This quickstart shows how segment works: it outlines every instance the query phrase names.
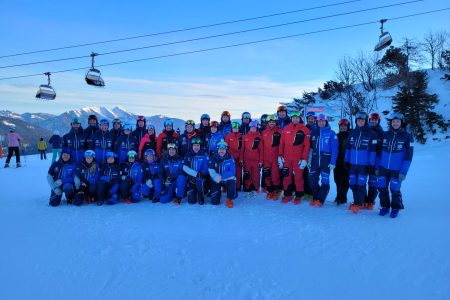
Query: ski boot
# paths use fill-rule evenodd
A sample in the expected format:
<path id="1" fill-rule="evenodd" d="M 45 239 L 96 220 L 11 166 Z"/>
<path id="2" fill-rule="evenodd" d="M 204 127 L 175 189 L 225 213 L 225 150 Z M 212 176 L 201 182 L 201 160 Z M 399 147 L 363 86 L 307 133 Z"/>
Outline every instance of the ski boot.
<path id="1" fill-rule="evenodd" d="M 299 205 L 301 202 L 302 201 L 302 197 L 301 196 L 299 197 L 295 197 L 294 201 L 294 205 Z"/>
<path id="2" fill-rule="evenodd" d="M 349 210 L 353 212 L 355 214 L 357 214 L 360 210 L 361 208 L 362 207 L 353 203 L 349 206 Z"/>
<path id="3" fill-rule="evenodd" d="M 395 218 L 397 217 L 399 213 L 399 209 L 392 209 L 390 215 L 391 218 Z"/>
<path id="4" fill-rule="evenodd" d="M 181 199 L 182 198 L 178 197 L 174 200 L 174 204 L 177 206 L 179 206 L 181 203 Z"/>
<path id="5" fill-rule="evenodd" d="M 226 206 L 229 208 L 233 208 L 234 206 L 234 204 L 232 200 L 228 198 L 226 200 Z"/>
<path id="6" fill-rule="evenodd" d="M 266 199 L 269 200 L 271 200 L 273 197 L 273 193 L 272 192 L 268 192 L 266 195 Z"/>
<path id="7" fill-rule="evenodd" d="M 389 213 L 389 208 L 382 207 L 379 212 L 380 217 L 381 216 L 384 216 Z"/>
<path id="8" fill-rule="evenodd" d="M 123 201 L 127 204 L 131 204 L 133 202 L 128 198 L 127 198 Z"/>
<path id="9" fill-rule="evenodd" d="M 272 194 L 272 195 L 271 199 L 276 201 L 278 200 L 281 193 L 282 192 L 276 191 L 275 190 Z"/>
<path id="10" fill-rule="evenodd" d="M 19 162 L 17 163 L 16 164 L 16 168 L 17 168 L 21 167 L 21 163 Z"/>
<path id="11" fill-rule="evenodd" d="M 159 199 L 157 198 L 153 198 L 152 201 L 152 203 L 158 203 L 159 201 Z"/>
<path id="12" fill-rule="evenodd" d="M 9 166 L 10 168 L 9 163 L 5 163 L 4 169 L 5 168 L 9 168 Z"/>
<path id="13" fill-rule="evenodd" d="M 322 206 L 320 201 L 318 200 L 311 200 L 309 203 L 310 206 Z"/>
<path id="14" fill-rule="evenodd" d="M 100 200 L 96 202 L 97 206 L 102 206 L 104 203 L 104 201 L 102 200 Z"/>
<path id="15" fill-rule="evenodd" d="M 292 200 L 293 196 L 284 196 L 281 201 L 281 203 L 285 204 L 286 203 L 290 202 Z"/>

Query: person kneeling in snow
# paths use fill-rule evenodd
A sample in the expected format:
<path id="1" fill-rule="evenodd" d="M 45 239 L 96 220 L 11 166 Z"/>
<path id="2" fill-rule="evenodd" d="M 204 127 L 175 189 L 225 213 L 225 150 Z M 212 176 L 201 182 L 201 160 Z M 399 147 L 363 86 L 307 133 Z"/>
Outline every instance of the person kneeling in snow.
<path id="1" fill-rule="evenodd" d="M 115 153 L 109 150 L 106 154 L 106 162 L 103 166 L 100 172 L 100 178 L 98 182 L 97 193 L 97 205 L 103 205 L 106 199 L 106 203 L 110 205 L 114 204 L 118 202 L 118 196 L 117 194 L 119 189 L 120 175 L 120 168 L 115 159 Z"/>
<path id="2" fill-rule="evenodd" d="M 144 153 L 144 162 L 142 166 L 143 172 L 142 178 L 141 193 L 143 197 L 148 198 L 154 203 L 159 202 L 161 196 L 162 190 L 162 183 L 158 176 L 159 172 L 160 166 L 157 160 L 155 151 L 152 149 L 147 149 Z M 145 139 L 145 135 L 143 139 Z"/>
<path id="3" fill-rule="evenodd" d="M 226 187 L 227 191 L 227 196 L 226 203 L 227 207 L 232 208 L 234 207 L 233 201 L 236 197 L 236 181 L 235 172 L 236 168 L 235 163 L 233 158 L 227 151 L 227 143 L 222 140 L 217 145 L 217 153 L 210 158 L 208 169 L 209 173 L 211 177 L 211 204 L 216 205 L 220 204 L 221 192 L 221 188 L 222 186 Z"/>
<path id="4" fill-rule="evenodd" d="M 400 189 L 402 181 L 405 179 L 411 163 L 413 155 L 413 138 L 403 127 L 404 118 L 402 114 L 395 113 L 390 116 L 389 120 L 390 130 L 382 133 L 382 146 L 379 171 L 378 174 L 378 186 L 381 208 L 379 214 L 383 216 L 389 213 L 389 209 L 392 208 L 390 215 L 393 218 L 397 217 L 399 210 L 404 208 Z M 392 202 L 389 196 L 389 187 L 392 197 Z"/>
<path id="5" fill-rule="evenodd" d="M 78 206 L 82 205 L 85 200 L 88 203 L 92 203 L 96 197 L 97 189 L 97 182 L 99 178 L 100 169 L 98 164 L 95 159 L 95 152 L 92 150 L 87 150 L 84 155 L 84 159 L 80 166 L 77 168 L 77 172 L 75 178 L 75 184 L 77 191 L 77 193 L 74 198 L 73 204 Z"/>
<path id="6" fill-rule="evenodd" d="M 64 148 L 62 152 L 61 158 L 50 166 L 47 177 L 47 180 L 50 186 L 51 190 L 51 194 L 49 204 L 54 207 L 60 205 L 63 193 L 64 193 L 67 200 L 67 203 L 71 203 L 75 193 L 74 182 L 76 170 L 76 165 L 72 162 L 71 157 L 70 149 Z"/>
<path id="7" fill-rule="evenodd" d="M 188 203 L 193 204 L 197 203 L 197 198 L 199 204 L 202 205 L 204 204 L 204 182 L 207 177 L 208 173 L 208 156 L 205 151 L 201 149 L 201 141 L 199 137 L 195 137 L 190 140 L 191 145 L 191 149 L 186 155 L 183 168 L 184 172 L 188 175 L 187 190 Z"/>
<path id="8" fill-rule="evenodd" d="M 174 192 L 176 192 L 176 198 L 174 202 L 175 205 L 181 205 L 181 200 L 184 195 L 186 186 L 186 177 L 183 173 L 183 159 L 178 156 L 177 151 L 177 145 L 174 143 L 169 143 L 167 146 L 168 152 L 162 160 L 160 164 L 159 176 L 160 180 L 164 183 L 163 192 L 159 202 L 163 203 L 167 203 L 171 201 Z"/>
<path id="9" fill-rule="evenodd" d="M 141 185 L 142 181 L 142 167 L 139 162 L 136 161 L 138 155 L 136 151 L 132 150 L 127 152 L 127 158 L 125 162 L 121 164 L 121 177 L 120 190 L 121 198 L 124 199 L 127 204 L 139 202 L 141 197 L 140 190 Z"/>

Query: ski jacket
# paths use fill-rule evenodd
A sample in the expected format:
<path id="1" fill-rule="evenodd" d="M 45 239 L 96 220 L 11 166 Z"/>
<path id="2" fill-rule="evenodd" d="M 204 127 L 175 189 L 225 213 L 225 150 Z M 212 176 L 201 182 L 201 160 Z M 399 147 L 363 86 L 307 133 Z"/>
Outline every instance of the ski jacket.
<path id="1" fill-rule="evenodd" d="M 38 144 L 38 150 L 42 151 L 47 150 L 47 145 L 45 141 L 39 141 Z"/>
<path id="2" fill-rule="evenodd" d="M 192 148 L 191 142 L 192 138 L 197 137 L 198 137 L 197 133 L 194 131 L 191 133 L 189 133 L 185 131 L 179 138 L 178 141 L 178 151 L 181 157 L 185 157 L 185 156 Z"/>
<path id="3" fill-rule="evenodd" d="M 261 142 L 262 139 L 260 134 L 256 131 L 257 132 L 250 132 L 242 137 L 242 144 L 240 156 L 240 160 L 245 162 L 250 160 L 257 161 L 261 163 L 262 163 L 263 159 L 262 143 Z"/>
<path id="4" fill-rule="evenodd" d="M 235 159 L 239 159 L 242 146 L 242 133 L 239 132 L 237 133 L 230 132 L 225 138 L 225 142 L 227 143 L 228 147 L 228 151 L 231 156 Z"/>
<path id="5" fill-rule="evenodd" d="M 337 134 L 338 138 L 338 142 L 339 146 L 338 156 L 336 162 L 336 166 L 344 166 L 345 164 L 345 155 L 347 147 L 348 139 L 350 131 L 346 131 L 344 132 L 340 132 Z"/>
<path id="6" fill-rule="evenodd" d="M 225 122 L 221 121 L 219 127 L 218 132 L 221 132 L 223 136 L 225 136 L 229 134 L 232 130 L 232 126 L 231 121 Z"/>
<path id="7" fill-rule="evenodd" d="M 53 149 L 61 149 L 62 139 L 60 135 L 55 134 L 50 137 L 49 142 L 52 146 Z"/>
<path id="8" fill-rule="evenodd" d="M 100 172 L 100 168 L 94 159 L 94 161 L 93 162 L 89 164 L 85 161 L 84 160 L 80 166 L 79 165 L 76 172 L 76 176 L 80 182 L 85 184 L 88 185 L 92 185 L 96 184 L 99 178 Z"/>
<path id="9" fill-rule="evenodd" d="M 217 144 L 220 140 L 224 139 L 224 136 L 221 131 L 217 131 L 216 133 L 210 133 L 207 138 L 208 142 L 207 151 L 210 155 L 214 153 L 217 153 Z"/>
<path id="10" fill-rule="evenodd" d="M 157 146 L 156 153 L 159 158 L 164 157 L 167 153 L 167 145 L 170 143 L 174 143 L 178 146 L 178 142 L 179 134 L 172 130 L 173 131 L 167 131 L 164 129 L 162 133 L 158 135 L 157 142 Z"/>
<path id="11" fill-rule="evenodd" d="M 212 179 L 215 180 L 217 177 L 217 175 L 221 175 L 223 181 L 230 179 L 235 179 L 236 168 L 234 160 L 232 156 L 228 152 L 222 157 L 218 154 L 214 154 L 210 159 L 208 165 L 208 171 Z"/>
<path id="12" fill-rule="evenodd" d="M 382 146 L 380 162 L 380 166 L 386 169 L 398 171 L 402 174 L 406 175 L 409 169 L 413 157 L 414 141 L 412 135 L 407 132 L 402 128 L 395 130 L 391 129 L 383 133 L 382 140 Z"/>
<path id="13" fill-rule="evenodd" d="M 118 139 L 115 145 L 115 152 L 118 154 L 120 163 L 125 162 L 127 152 L 132 150 L 136 151 L 138 146 L 137 141 L 135 136 L 130 133 L 131 134 L 125 135 L 127 134 L 122 134 Z"/>
<path id="14" fill-rule="evenodd" d="M 311 136 L 313 132 L 319 128 L 316 124 L 311 125 L 309 124 L 304 125 L 310 130 Z"/>
<path id="15" fill-rule="evenodd" d="M 355 165 L 364 166 L 375 166 L 377 141 L 377 138 L 374 132 L 368 126 L 358 127 L 358 126 L 350 132 L 347 147 L 345 158 L 345 162 Z"/>
<path id="16" fill-rule="evenodd" d="M 279 148 L 281 139 L 282 131 L 277 127 L 279 126 L 275 126 L 272 130 L 268 126 L 262 133 L 262 141 L 263 161 L 272 161 L 277 160 L 279 153 Z"/>
<path id="17" fill-rule="evenodd" d="M 249 124 L 251 123 L 242 123 L 240 126 L 239 131 L 243 134 L 241 135 L 245 135 L 250 132 L 250 128 Z"/>
<path id="18" fill-rule="evenodd" d="M 92 126 L 89 125 L 85 130 L 84 128 L 84 133 L 86 137 L 86 146 L 90 145 L 92 141 L 92 139 L 95 134 L 99 129 L 99 127 L 98 125 Z"/>
<path id="19" fill-rule="evenodd" d="M 159 175 L 160 165 L 157 161 L 155 161 L 149 164 L 148 162 L 144 162 L 142 166 L 143 173 L 142 176 L 142 183 L 144 183 L 149 179 L 153 180 L 158 179 Z"/>
<path id="20" fill-rule="evenodd" d="M 372 131 L 374 131 L 375 134 L 377 138 L 376 155 L 376 162 L 375 166 L 378 167 L 379 165 L 379 160 L 381 156 L 382 145 L 383 141 L 383 134 L 384 130 L 379 124 L 375 126 L 369 126 Z"/>
<path id="21" fill-rule="evenodd" d="M 132 163 L 128 162 L 121 163 L 120 168 L 121 181 L 130 180 L 134 183 L 138 183 L 139 185 L 142 181 L 142 176 L 143 172 L 142 167 L 140 163 L 136 161 Z"/>
<path id="22" fill-rule="evenodd" d="M 304 160 L 307 162 L 310 148 L 310 132 L 308 128 L 302 123 L 295 125 L 291 123 L 285 127 L 282 133 L 280 142 L 279 153 L 285 160 L 291 160 L 295 161 Z"/>
<path id="23" fill-rule="evenodd" d="M 111 135 L 112 133 L 113 139 L 113 147 L 115 150 L 115 146 L 116 142 L 118 139 L 122 134 L 122 125 L 119 129 L 114 129 L 113 127 L 110 131 Z"/>
<path id="24" fill-rule="evenodd" d="M 22 137 L 16 132 L 8 132 L 7 135 L 8 147 L 19 147 L 20 142 L 22 139 Z"/>
<path id="25" fill-rule="evenodd" d="M 330 164 L 336 166 L 336 162 L 338 154 L 339 149 L 339 145 L 337 137 L 334 131 L 328 125 L 322 128 L 318 127 L 316 130 L 311 133 L 310 150 L 311 154 L 311 165 L 320 167 L 322 166 L 321 162 L 326 163 L 325 168 Z"/>
<path id="26" fill-rule="evenodd" d="M 205 178 L 208 173 L 208 157 L 205 151 L 201 150 L 200 151 L 196 153 L 192 151 L 188 152 L 184 159 L 183 165 L 183 169 L 186 174 L 193 177 L 200 177 Z"/>
<path id="27" fill-rule="evenodd" d="M 268 126 L 261 124 L 260 123 L 258 130 L 261 135 L 262 133 L 262 132 L 268 128 L 270 128 Z"/>
<path id="28" fill-rule="evenodd" d="M 112 134 L 111 133 L 107 131 L 105 132 L 101 130 L 98 130 L 91 139 L 91 143 L 88 148 L 95 151 L 96 159 L 98 162 L 102 163 L 105 161 L 106 157 L 106 152 L 109 151 L 114 151 L 114 147 L 113 142 L 114 138 Z"/>
<path id="29" fill-rule="evenodd" d="M 145 123 L 143 127 L 138 127 L 138 125 L 136 125 L 136 128 L 132 133 L 136 138 L 138 145 L 139 145 L 144 136 L 148 133 L 147 129 L 146 128 Z"/>
<path id="30" fill-rule="evenodd" d="M 53 180 L 53 182 L 57 180 L 61 180 L 63 185 L 66 184 L 72 184 L 74 183 L 77 167 L 75 163 L 70 159 L 68 160 L 70 161 L 64 162 L 61 157 L 60 159 L 52 164 L 49 169 L 48 174 L 49 175 L 50 175 Z"/>
<path id="31" fill-rule="evenodd" d="M 107 182 L 112 184 L 119 183 L 120 181 L 120 166 L 115 162 L 111 164 L 109 163 L 104 164 L 100 171 L 99 177 L 101 181 Z"/>
<path id="32" fill-rule="evenodd" d="M 278 118 L 276 122 L 277 122 L 277 124 L 282 131 L 287 125 L 289 125 L 291 122 L 291 120 L 289 116 L 287 116 L 283 118 Z"/>
<path id="33" fill-rule="evenodd" d="M 183 174 L 183 159 L 176 155 L 172 157 L 171 158 L 168 154 L 160 161 L 159 179 L 163 182 L 169 177 L 171 178 L 172 182 L 177 178 L 178 178 L 178 176 Z"/>
<path id="34" fill-rule="evenodd" d="M 138 154 L 139 160 L 143 160 L 145 151 L 149 149 L 153 149 L 155 152 L 156 154 L 157 141 L 156 134 L 150 135 L 148 133 L 144 135 L 144 136 L 140 142 L 139 145 Z"/>
<path id="35" fill-rule="evenodd" d="M 74 162 L 78 165 L 83 161 L 84 157 L 84 153 L 87 147 L 86 142 L 86 136 L 84 132 L 80 130 L 75 131 L 73 127 L 68 134 L 63 136 L 63 144 L 64 148 L 66 148 L 70 149 L 71 153 L 71 157 Z"/>
<path id="36" fill-rule="evenodd" d="M 196 129 L 197 134 L 199 135 L 203 143 L 203 145 L 206 145 L 206 137 L 210 132 L 210 126 L 204 126 L 201 124 L 200 123 L 200 127 Z"/>

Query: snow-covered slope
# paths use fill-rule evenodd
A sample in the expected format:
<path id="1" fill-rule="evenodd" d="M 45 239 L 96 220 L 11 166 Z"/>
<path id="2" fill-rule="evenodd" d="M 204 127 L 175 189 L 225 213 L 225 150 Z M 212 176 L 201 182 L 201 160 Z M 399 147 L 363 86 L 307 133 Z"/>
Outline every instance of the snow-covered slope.
<path id="1" fill-rule="evenodd" d="M 450 141 L 417 147 L 410 173 L 402 186 L 405 208 L 397 219 L 378 216 L 376 211 L 364 211 L 357 215 L 350 213 L 345 206 L 338 207 L 328 201 L 323 208 L 311 207 L 305 202 L 297 206 L 267 200 L 261 195 L 256 198 L 246 198 L 245 193 L 241 193 L 234 208 L 182 204 L 181 206 L 153 204 L 147 200 L 137 204 L 108 206 L 87 205 L 79 207 L 65 205 L 55 208 L 48 207 L 49 190 L 45 177 L 50 162 L 40 160 L 35 156 L 27 158 L 27 166 L 19 169 L 0 169 L 0 186 L 1 196 L 0 225 L 2 229 L 0 253 L 0 298 L 6 299 L 362 299 L 447 299 L 450 294 L 450 240 L 448 236 L 450 203 L 448 199 L 448 172 L 450 156 Z M 333 184 L 329 200 L 335 197 Z"/>

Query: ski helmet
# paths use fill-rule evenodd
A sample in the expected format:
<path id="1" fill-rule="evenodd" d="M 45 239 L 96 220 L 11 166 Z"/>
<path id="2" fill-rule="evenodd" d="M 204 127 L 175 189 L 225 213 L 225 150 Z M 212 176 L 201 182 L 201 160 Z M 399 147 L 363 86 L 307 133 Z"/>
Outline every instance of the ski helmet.
<path id="1" fill-rule="evenodd" d="M 128 124 L 124 124 L 123 127 L 124 132 L 125 130 L 129 130 L 132 131 L 132 125 Z"/>
<path id="2" fill-rule="evenodd" d="M 355 120 L 360 119 L 362 119 L 367 120 L 368 116 L 367 113 L 363 112 L 358 112 L 357 114 L 356 112 L 355 119 Z"/>
<path id="3" fill-rule="evenodd" d="M 108 125 L 109 128 L 109 121 L 106 119 L 101 119 L 99 125 L 100 123 L 100 126 L 105 124 Z"/>
<path id="4" fill-rule="evenodd" d="M 276 122 L 277 118 L 275 115 L 268 115 L 267 118 L 267 122 L 271 122 L 270 121 Z"/>
<path id="5" fill-rule="evenodd" d="M 217 127 L 218 128 L 219 127 L 219 123 L 216 121 L 212 121 L 210 125 L 212 127 Z"/>
<path id="6" fill-rule="evenodd" d="M 319 114 L 316 119 L 319 120 L 323 120 L 328 121 L 328 117 L 324 114 Z"/>
<path id="7" fill-rule="evenodd" d="M 191 139 L 191 143 L 192 145 L 197 144 L 201 145 L 201 143 L 202 143 L 200 138 L 196 137 L 194 137 Z"/>
<path id="8" fill-rule="evenodd" d="M 151 124 L 148 124 L 147 126 L 147 130 L 151 129 L 155 130 L 155 126 Z"/>
<path id="9" fill-rule="evenodd" d="M 263 114 L 262 116 L 261 114 L 260 122 L 263 123 L 267 123 L 268 121 L 267 117 L 268 119 L 268 114 Z"/>
<path id="10" fill-rule="evenodd" d="M 177 149 L 177 145 L 174 143 L 168 143 L 167 145 L 167 149 L 174 148 L 176 151 Z"/>
<path id="11" fill-rule="evenodd" d="M 256 121 L 252 121 L 249 123 L 249 127 L 256 127 L 257 129 L 258 125 L 258 122 Z"/>
<path id="12" fill-rule="evenodd" d="M 338 124 L 339 126 L 344 125 L 346 125 L 348 127 L 350 123 L 348 119 L 342 119 L 340 120 L 339 120 Z"/>
<path id="13" fill-rule="evenodd" d="M 116 118 L 111 122 L 114 124 L 120 124 L 121 126 L 122 122 L 120 119 L 120 118 Z"/>
<path id="14" fill-rule="evenodd" d="M 71 153 L 70 149 L 66 148 L 64 148 L 61 150 L 61 154 L 64 154 L 65 153 L 70 155 Z"/>
<path id="15" fill-rule="evenodd" d="M 237 122 L 232 122 L 232 128 L 236 128 L 239 129 L 240 128 L 240 124 Z"/>
<path id="16" fill-rule="evenodd" d="M 370 120 L 374 119 L 376 120 L 380 120 L 380 115 L 377 113 L 371 113 L 369 118 Z"/>
<path id="17" fill-rule="evenodd" d="M 282 105 L 280 106 L 278 106 L 277 111 L 278 112 L 282 111 L 286 111 L 287 113 L 287 109 L 286 106 Z"/>
<path id="18" fill-rule="evenodd" d="M 137 152 L 133 150 L 131 150 L 127 152 L 127 157 L 132 157 L 136 158 L 137 156 Z"/>
<path id="19" fill-rule="evenodd" d="M 210 118 L 209 114 L 202 114 L 200 118 L 201 121 L 205 119 L 207 119 L 209 122 Z"/>
<path id="20" fill-rule="evenodd" d="M 106 158 L 110 158 L 109 157 L 115 158 L 115 156 L 116 156 L 114 152 L 110 151 L 107 151 L 106 154 Z"/>
<path id="21" fill-rule="evenodd" d="M 155 151 L 152 149 L 147 149 L 144 153 L 145 158 L 146 156 L 151 155 L 155 156 Z"/>
<path id="22" fill-rule="evenodd" d="M 227 145 L 228 146 L 226 142 L 222 139 L 216 144 L 217 149 L 227 149 Z"/>
<path id="23" fill-rule="evenodd" d="M 87 150 L 86 152 L 85 150 L 84 156 L 85 158 L 89 157 L 90 158 L 95 158 L 95 152 L 92 150 Z"/>
<path id="24" fill-rule="evenodd" d="M 71 124 L 81 124 L 78 117 L 74 117 L 73 119 L 72 117 Z"/>
<path id="25" fill-rule="evenodd" d="M 251 114 L 248 112 L 244 112 L 242 115 L 241 119 L 251 119 Z"/>
<path id="26" fill-rule="evenodd" d="M 188 120 L 185 122 L 185 126 L 190 125 L 192 125 L 195 129 L 195 122 L 192 120 Z"/>
<path id="27" fill-rule="evenodd" d="M 223 111 L 221 115 L 222 116 L 226 116 L 230 117 L 231 116 L 229 111 Z"/>
<path id="28" fill-rule="evenodd" d="M 167 119 L 165 120 L 163 125 L 165 126 L 163 127 L 172 126 L 173 128 L 173 120 L 171 119 Z"/>

